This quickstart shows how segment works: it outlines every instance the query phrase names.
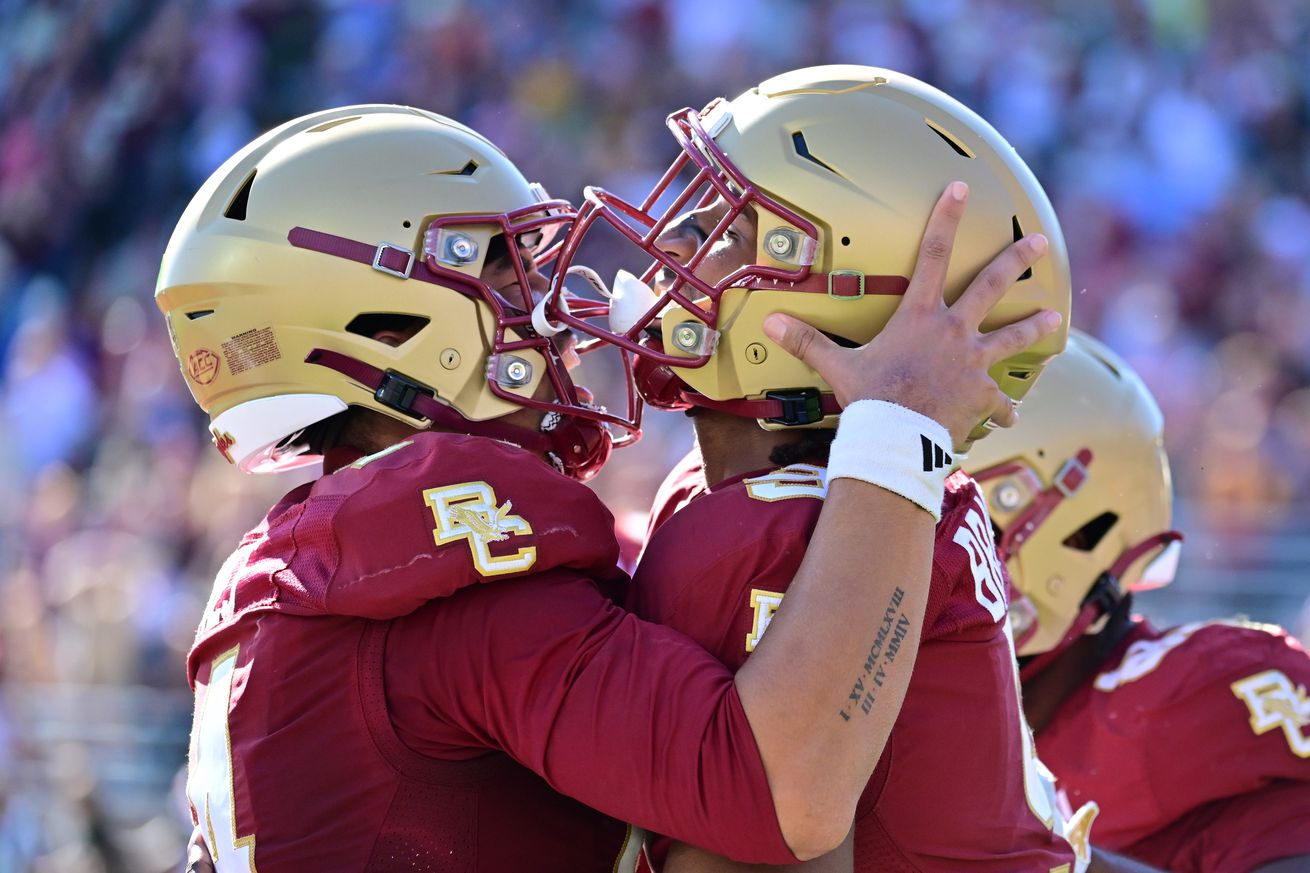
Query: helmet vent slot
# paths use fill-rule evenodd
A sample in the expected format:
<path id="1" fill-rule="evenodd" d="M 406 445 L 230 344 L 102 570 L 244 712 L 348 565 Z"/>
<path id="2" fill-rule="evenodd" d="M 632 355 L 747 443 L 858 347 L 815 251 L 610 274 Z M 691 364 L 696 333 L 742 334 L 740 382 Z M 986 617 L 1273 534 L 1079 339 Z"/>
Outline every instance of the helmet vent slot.
<path id="1" fill-rule="evenodd" d="M 233 220 L 242 221 L 246 219 L 249 196 L 258 169 L 252 170 L 235 194 L 224 212 L 225 217 Z"/>
<path id="2" fill-rule="evenodd" d="M 408 342 L 428 324 L 431 319 L 423 316 L 398 313 L 374 312 L 358 314 L 345 328 L 346 332 L 372 338 L 397 348 Z M 388 338 L 382 339 L 378 334 L 388 334 Z"/>
<path id="3" fill-rule="evenodd" d="M 1118 515 L 1112 512 L 1105 512 L 1090 520 L 1063 540 L 1063 545 L 1079 551 L 1088 552 L 1093 551 L 1118 520 Z"/>
<path id="4" fill-rule="evenodd" d="M 449 170 L 433 171 L 428 175 L 466 176 L 472 176 L 480 166 L 475 160 L 469 159 L 463 167 L 457 170 Z"/>
<path id="5" fill-rule="evenodd" d="M 1020 241 L 1025 235 L 1017 215 L 1012 215 L 1012 220 L 1013 238 L 1015 242 Z M 1019 276 L 1017 281 L 1023 281 L 1031 278 L 1033 274 L 1032 268 L 1030 267 Z"/>
<path id="6" fill-rule="evenodd" d="M 362 116 L 356 115 L 332 120 L 319 125 L 308 130 L 307 133 L 317 133 L 326 131 L 336 127 L 359 119 Z"/>
<path id="7" fill-rule="evenodd" d="M 803 134 L 800 130 L 792 133 L 792 140 L 795 151 L 801 157 L 840 177 L 845 178 L 841 173 L 820 159 L 811 154 Z"/>
<path id="8" fill-rule="evenodd" d="M 929 119 L 925 118 L 926 125 L 954 150 L 959 155 L 966 158 L 972 159 L 976 156 L 958 140 L 944 129 Z"/>
<path id="9" fill-rule="evenodd" d="M 185 313 L 187 318 L 190 320 L 195 320 L 206 317 L 214 313 L 214 309 L 207 309 L 205 310 L 198 310 Z"/>

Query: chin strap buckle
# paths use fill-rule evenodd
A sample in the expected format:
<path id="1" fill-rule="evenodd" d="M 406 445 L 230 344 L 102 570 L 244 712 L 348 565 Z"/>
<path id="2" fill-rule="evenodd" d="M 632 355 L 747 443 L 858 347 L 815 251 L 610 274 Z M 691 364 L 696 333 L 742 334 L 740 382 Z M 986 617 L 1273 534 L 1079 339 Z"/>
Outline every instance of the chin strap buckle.
<path id="1" fill-rule="evenodd" d="M 417 419 L 421 419 L 427 417 L 414 411 L 414 402 L 421 395 L 435 397 L 434 391 L 393 370 L 386 370 L 374 394 L 375 399 L 382 404 Z"/>
<path id="2" fill-rule="evenodd" d="M 415 259 L 415 255 L 413 251 L 398 245 L 382 241 L 376 248 L 372 262 L 372 267 L 381 272 L 404 279 L 408 279 L 412 272 Z"/>
<path id="3" fill-rule="evenodd" d="M 799 388 L 768 391 L 764 395 L 766 399 L 777 401 L 782 405 L 782 413 L 778 416 L 766 418 L 766 422 L 791 426 L 808 425 L 824 419 L 820 392 L 815 388 Z"/>

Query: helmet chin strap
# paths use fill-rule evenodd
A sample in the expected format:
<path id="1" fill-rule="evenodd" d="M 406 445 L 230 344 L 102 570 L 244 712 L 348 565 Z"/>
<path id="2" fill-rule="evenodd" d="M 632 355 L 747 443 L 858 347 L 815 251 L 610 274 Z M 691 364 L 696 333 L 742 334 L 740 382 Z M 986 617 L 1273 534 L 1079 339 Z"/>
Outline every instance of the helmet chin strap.
<path id="1" fill-rule="evenodd" d="M 1081 638 L 1093 625 L 1103 617 L 1111 614 L 1125 597 L 1120 580 L 1132 564 L 1149 552 L 1182 539 L 1182 534 L 1176 531 L 1165 531 L 1147 538 L 1124 551 L 1107 570 L 1100 575 L 1085 598 L 1078 614 L 1058 644 L 1049 650 L 1034 656 L 1021 667 L 1020 674 L 1021 680 L 1029 680 L 1046 668 L 1062 653 Z"/>
<path id="2" fill-rule="evenodd" d="M 563 474 L 583 481 L 593 476 L 608 459 L 612 446 L 609 432 L 601 422 L 553 412 L 547 412 L 540 431 L 502 423 L 498 420 L 474 421 L 466 418 L 453 408 L 437 400 L 431 390 L 392 370 L 385 371 L 353 357 L 317 347 L 306 356 L 306 363 L 322 366 L 340 373 L 370 389 L 379 402 L 408 415 L 426 419 L 445 430 L 509 442 L 529 451 L 549 457 Z"/>
<path id="3" fill-rule="evenodd" d="M 741 417 L 758 419 L 791 425 L 814 423 L 827 416 L 839 414 L 842 408 L 833 394 L 820 392 L 812 388 L 803 388 L 765 392 L 765 399 L 744 399 L 714 400 L 692 389 L 667 365 L 654 363 L 638 355 L 634 361 L 634 378 L 644 402 L 653 407 L 677 412 L 694 406 Z"/>

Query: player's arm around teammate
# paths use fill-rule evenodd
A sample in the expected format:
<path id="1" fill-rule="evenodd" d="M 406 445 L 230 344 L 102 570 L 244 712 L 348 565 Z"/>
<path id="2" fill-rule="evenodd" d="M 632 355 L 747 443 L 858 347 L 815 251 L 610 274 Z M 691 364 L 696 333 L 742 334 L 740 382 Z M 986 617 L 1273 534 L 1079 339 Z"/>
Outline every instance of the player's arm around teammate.
<path id="1" fill-rule="evenodd" d="M 731 683 L 761 758 L 782 838 L 798 860 L 829 852 L 845 839 L 859 797 L 886 743 L 909 682 L 925 607 L 934 546 L 935 516 L 917 503 L 864 481 L 835 479 L 809 550 L 770 629 L 770 638 Z M 533 683 L 523 681 L 523 669 L 499 671 L 478 689 L 479 706 L 497 714 L 490 734 L 549 780 L 555 789 L 603 811 L 653 829 L 676 825 L 683 840 L 716 839 L 708 824 L 745 809 L 740 796 L 724 796 L 720 734 L 734 707 L 686 703 L 691 685 L 708 690 L 709 653 L 686 651 L 686 639 L 670 629 L 629 618 L 606 626 L 607 638 L 588 647 L 586 659 L 555 679 L 560 665 L 537 665 Z M 936 421 L 941 441 L 962 445 L 971 428 L 989 416 L 1003 425 L 1013 419 L 1012 407 L 986 370 L 1057 328 L 1058 316 L 1044 312 L 983 336 L 976 327 L 1006 286 L 1042 253 L 1032 240 L 1008 247 L 967 297 L 948 310 L 942 302 L 942 279 L 968 191 L 961 185 L 941 195 L 929 220 L 915 273 L 893 324 L 875 341 L 858 349 L 839 349 L 799 322 L 780 320 L 773 327 L 781 348 L 795 352 L 828 379 L 849 415 L 862 399 L 892 402 Z M 883 678 L 876 705 L 843 713 L 889 605 L 906 618 L 899 656 Z M 532 622 L 507 625 L 461 620 L 481 627 L 484 649 L 557 650 L 555 617 L 537 611 Z M 548 744 L 528 736 L 523 721 L 549 709 L 554 728 Z M 858 444 L 876 434 L 857 421 L 837 437 Z M 912 432 L 914 463 L 901 472 L 908 478 L 921 475 L 920 431 Z M 462 684 L 447 676 L 424 686 L 436 696 Z M 550 697 L 563 681 L 568 685 L 562 699 Z M 754 859 L 772 859 L 758 848 Z M 886 443 L 887 428 L 875 436 Z"/>
<path id="2" fill-rule="evenodd" d="M 910 677 L 925 601 L 933 544 L 934 516 L 905 498 L 877 486 L 850 479 L 834 481 L 811 547 L 768 637 L 734 681 L 763 759 L 782 835 L 798 859 L 812 858 L 832 849 L 845 839 L 854 807 L 889 734 Z M 867 399 L 894 402 L 941 422 L 959 446 L 975 423 L 990 416 L 1004 425 L 1013 418 L 1012 406 L 987 375 L 987 367 L 1055 329 L 1058 318 L 1047 312 L 982 337 L 976 326 L 1008 283 L 1041 255 L 1041 245 L 1016 244 L 1001 254 L 972 291 L 949 310 L 941 301 L 941 283 L 967 191 L 953 186 L 939 201 L 929 221 L 915 275 L 895 320 L 873 343 L 855 350 L 837 348 L 806 325 L 782 319 L 771 325 L 781 346 L 806 360 L 828 380 L 845 406 Z M 895 596 L 911 624 L 894 669 L 885 678 L 878 705 L 866 716 L 842 718 L 852 678 L 862 667 L 878 619 Z M 194 845 L 195 870 L 204 871 L 206 861 Z M 877 541 L 866 534 L 874 526 L 884 533 Z M 951 344 L 939 342 L 944 333 L 954 338 Z M 885 543 L 901 544 L 893 554 Z M 575 774 L 580 786 L 589 776 Z M 575 793 L 586 801 L 585 787 Z"/>

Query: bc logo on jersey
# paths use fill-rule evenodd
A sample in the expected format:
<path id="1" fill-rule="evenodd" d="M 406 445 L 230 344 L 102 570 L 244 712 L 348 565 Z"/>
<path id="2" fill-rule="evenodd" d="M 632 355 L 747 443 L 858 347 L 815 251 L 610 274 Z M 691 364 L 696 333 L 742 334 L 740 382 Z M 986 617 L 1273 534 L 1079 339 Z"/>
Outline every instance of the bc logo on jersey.
<path id="1" fill-rule="evenodd" d="M 520 548 L 514 554 L 492 555 L 488 544 L 506 541 L 511 537 L 532 534 L 532 528 L 522 517 L 510 514 L 512 500 L 499 507 L 493 488 L 487 482 L 470 482 L 425 490 L 422 495 L 432 511 L 437 525 L 434 534 L 436 545 L 441 546 L 460 540 L 468 542 L 476 570 L 485 577 L 524 571 L 532 567 L 536 560 L 537 552 L 535 546 Z"/>
<path id="2" fill-rule="evenodd" d="M 753 652 L 766 631 L 784 596 L 784 593 L 758 589 L 752 589 L 750 593 L 750 606 L 753 611 L 753 622 L 751 632 L 747 634 L 745 642 L 745 652 Z"/>
<path id="3" fill-rule="evenodd" d="M 1292 752 L 1300 758 L 1310 758 L 1310 736 L 1306 735 L 1305 728 L 1310 727 L 1310 701 L 1304 687 L 1294 686 L 1288 676 L 1277 670 L 1267 670 L 1231 684 L 1231 688 L 1235 695 L 1245 703 L 1249 710 L 1251 727 L 1256 736 L 1281 728 Z"/>

